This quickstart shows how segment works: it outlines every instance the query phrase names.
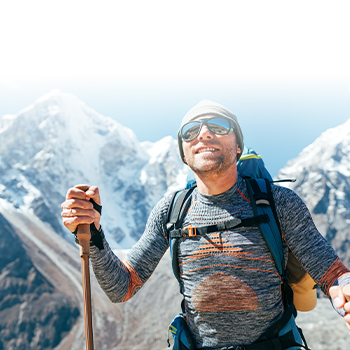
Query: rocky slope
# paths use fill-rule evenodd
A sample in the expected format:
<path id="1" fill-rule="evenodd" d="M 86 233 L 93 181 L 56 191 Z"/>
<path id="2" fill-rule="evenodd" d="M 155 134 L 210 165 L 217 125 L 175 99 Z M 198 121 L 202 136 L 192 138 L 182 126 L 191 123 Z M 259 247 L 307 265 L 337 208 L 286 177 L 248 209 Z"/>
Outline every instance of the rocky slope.
<path id="1" fill-rule="evenodd" d="M 1 258 L 0 283 L 0 349 L 6 349 L 53 348 L 59 344 L 61 340 L 76 322 L 80 313 L 77 301 L 52 284 L 52 280 L 46 278 L 34 264 L 27 252 L 28 246 L 16 233 L 8 221 L 0 214 L 0 254 Z"/>
<path id="2" fill-rule="evenodd" d="M 0 251 L 1 255 L 0 266 L 0 349 L 12 350 L 33 349 L 78 350 L 85 348 L 81 264 L 78 249 L 54 232 L 50 225 L 41 221 L 36 217 L 28 215 L 0 200 L 0 211 L 7 214 L 0 216 L 1 229 L 0 234 Z M 94 339 L 95 348 L 103 350 L 120 349 L 166 349 L 167 327 L 174 315 L 178 313 L 181 300 L 179 295 L 177 282 L 172 275 L 170 259 L 167 254 L 142 291 L 127 303 L 115 305 L 110 302 L 98 285 L 91 270 L 92 307 Z M 119 251 L 119 256 L 123 257 L 126 251 Z"/>

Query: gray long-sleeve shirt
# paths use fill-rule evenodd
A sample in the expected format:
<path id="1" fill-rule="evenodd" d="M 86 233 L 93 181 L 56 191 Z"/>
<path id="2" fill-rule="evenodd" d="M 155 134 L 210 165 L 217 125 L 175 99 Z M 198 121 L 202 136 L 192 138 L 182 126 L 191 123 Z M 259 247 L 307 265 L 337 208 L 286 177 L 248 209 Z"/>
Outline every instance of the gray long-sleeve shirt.
<path id="1" fill-rule="evenodd" d="M 187 320 L 196 348 L 204 349 L 252 343 L 282 316 L 284 310 L 281 295 L 282 282 L 268 247 L 258 227 L 242 227 L 228 231 L 216 232 L 206 235 L 180 239 L 178 250 L 180 274 L 186 306 Z M 152 274 L 168 247 L 166 224 L 166 219 L 170 196 L 160 200 L 151 213 L 144 233 L 122 263 L 109 248 L 108 243 L 104 241 L 105 249 L 100 251 L 94 246 L 91 250 L 91 260 L 95 274 L 102 288 L 113 302 L 122 302 L 127 300 L 137 292 Z M 341 262 L 332 248 L 318 232 L 305 205 L 295 193 L 287 188 L 272 186 L 273 194 L 281 227 L 285 257 L 289 247 L 305 269 L 328 296 L 328 289 L 335 283 L 342 284 L 340 276 L 350 272 Z M 225 193 L 214 196 L 201 195 L 196 188 L 192 195 L 192 202 L 183 222 L 183 227 L 212 225 L 237 218 L 243 219 L 254 216 L 244 180 L 239 177 L 236 184 Z"/>

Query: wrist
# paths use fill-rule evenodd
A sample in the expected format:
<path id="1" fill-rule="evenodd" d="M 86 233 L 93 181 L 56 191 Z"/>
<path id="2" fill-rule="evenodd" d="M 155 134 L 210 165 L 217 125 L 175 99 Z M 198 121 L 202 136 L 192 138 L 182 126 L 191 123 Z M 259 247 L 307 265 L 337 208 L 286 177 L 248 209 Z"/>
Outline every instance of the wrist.
<path id="1" fill-rule="evenodd" d="M 90 246 L 96 246 L 99 250 L 103 250 L 104 249 L 103 240 L 105 236 L 101 226 L 100 224 L 98 230 L 93 222 L 90 226 L 90 231 L 91 235 Z"/>

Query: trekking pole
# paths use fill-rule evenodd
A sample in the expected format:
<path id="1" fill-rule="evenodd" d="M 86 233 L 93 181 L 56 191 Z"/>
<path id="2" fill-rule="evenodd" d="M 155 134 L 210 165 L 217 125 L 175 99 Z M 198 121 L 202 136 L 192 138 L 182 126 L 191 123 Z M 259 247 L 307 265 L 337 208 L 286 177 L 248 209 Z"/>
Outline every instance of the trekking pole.
<path id="1" fill-rule="evenodd" d="M 93 339 L 92 321 L 91 298 L 91 292 L 90 277 L 89 268 L 90 246 L 91 233 L 90 232 L 90 224 L 82 224 L 78 226 L 77 237 L 79 242 L 80 248 L 80 255 L 82 262 L 82 277 L 83 287 L 84 309 L 85 330 L 86 350 L 94 350 Z M 76 188 L 86 191 L 90 188 L 86 185 L 77 185 Z"/>

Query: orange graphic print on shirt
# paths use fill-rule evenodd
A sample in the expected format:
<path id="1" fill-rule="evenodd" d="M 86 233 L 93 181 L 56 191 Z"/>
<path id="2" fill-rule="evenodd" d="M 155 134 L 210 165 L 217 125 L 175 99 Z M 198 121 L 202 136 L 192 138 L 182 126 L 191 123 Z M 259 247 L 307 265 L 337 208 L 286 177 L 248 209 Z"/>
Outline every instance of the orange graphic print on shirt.
<path id="1" fill-rule="evenodd" d="M 193 302 L 195 309 L 199 312 L 214 312 L 237 311 L 255 311 L 258 306 L 258 299 L 254 290 L 245 283 L 234 277 L 221 272 L 217 272 L 205 279 L 196 286 L 193 295 Z"/>
<path id="2" fill-rule="evenodd" d="M 244 253 L 241 248 L 235 248 L 233 244 L 229 243 L 227 239 L 221 237 L 220 233 L 214 233 L 209 236 L 209 238 L 204 241 L 202 245 L 200 245 L 198 250 L 194 251 L 186 260 L 186 263 L 198 259 L 202 259 L 214 254 L 220 254 L 232 256 L 246 256 L 251 254 L 249 253 Z"/>
<path id="3" fill-rule="evenodd" d="M 193 292 L 193 305 L 198 312 L 214 312 L 237 311 L 255 311 L 258 306 L 258 299 L 256 293 L 248 284 L 233 276 L 222 272 L 216 272 L 203 280 L 196 286 Z M 243 251 L 241 247 L 236 247 L 225 238 L 225 234 L 215 233 L 208 236 L 199 246 L 199 247 L 183 260 L 179 265 L 184 265 L 188 263 L 214 255 L 222 255 L 248 259 L 255 259 L 251 253 Z M 198 269 L 205 269 L 211 266 L 203 266 Z M 192 271 L 186 271 L 185 274 Z"/>

